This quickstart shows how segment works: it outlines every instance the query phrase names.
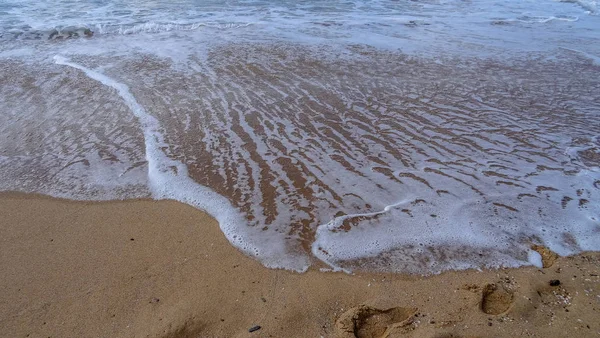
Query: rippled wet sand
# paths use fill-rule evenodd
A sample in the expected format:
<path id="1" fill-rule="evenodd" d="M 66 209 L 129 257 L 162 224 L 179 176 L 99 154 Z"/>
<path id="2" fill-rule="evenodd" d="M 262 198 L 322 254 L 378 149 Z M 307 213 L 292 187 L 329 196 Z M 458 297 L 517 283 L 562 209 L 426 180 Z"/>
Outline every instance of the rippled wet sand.
<path id="1" fill-rule="evenodd" d="M 118 58 L 80 57 L 73 59 L 128 85 L 139 104 L 162 123 L 165 154 L 186 164 L 192 179 L 225 197 L 245 216 L 247 231 L 264 233 L 265 245 L 270 241 L 285 241 L 291 255 L 316 257 L 333 267 L 362 268 L 418 272 L 526 261 L 529 243 L 545 243 L 562 254 L 591 249 L 598 242 L 584 238 L 600 231 L 598 202 L 600 193 L 599 156 L 600 67 L 581 55 L 565 51 L 552 56 L 531 54 L 507 59 L 448 58 L 434 59 L 352 45 L 346 49 L 292 45 L 232 45 L 211 49 L 206 58 L 179 64 L 145 55 Z M 0 69 L 0 82 L 12 84 L 1 88 L 2 104 L 0 150 L 0 172 L 11 178 L 2 188 L 36 191 L 78 198 L 122 198 L 147 196 L 143 139 L 132 115 L 114 91 L 95 82 L 76 70 L 55 65 L 14 63 Z"/>

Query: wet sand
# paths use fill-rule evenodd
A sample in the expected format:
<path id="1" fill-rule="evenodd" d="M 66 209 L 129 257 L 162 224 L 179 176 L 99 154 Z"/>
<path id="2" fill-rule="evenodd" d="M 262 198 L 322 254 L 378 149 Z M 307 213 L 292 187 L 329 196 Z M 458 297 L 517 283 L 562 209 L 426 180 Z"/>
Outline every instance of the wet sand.
<path id="1" fill-rule="evenodd" d="M 558 259 L 551 266 L 541 269 L 531 267 L 485 271 L 448 272 L 430 277 L 359 273 L 352 275 L 311 270 L 303 274 L 267 269 L 253 259 L 246 257 L 229 244 L 212 218 L 189 206 L 174 201 L 75 202 L 34 195 L 3 193 L 0 199 L 0 337 L 373 337 L 596 337 L 600 335 L 600 254 L 592 253 Z M 249 329 L 257 325 L 262 328 L 250 334 Z"/>

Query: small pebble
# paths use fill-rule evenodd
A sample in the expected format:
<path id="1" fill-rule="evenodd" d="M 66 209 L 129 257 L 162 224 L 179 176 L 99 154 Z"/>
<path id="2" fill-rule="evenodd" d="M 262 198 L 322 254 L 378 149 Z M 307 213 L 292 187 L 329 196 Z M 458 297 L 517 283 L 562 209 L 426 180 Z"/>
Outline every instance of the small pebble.
<path id="1" fill-rule="evenodd" d="M 261 329 L 261 326 L 255 326 L 253 327 L 248 330 L 250 333 L 253 332 L 257 331 Z"/>
<path id="2" fill-rule="evenodd" d="M 550 280 L 549 284 L 551 285 L 549 286 L 558 286 L 562 283 L 558 280 Z"/>

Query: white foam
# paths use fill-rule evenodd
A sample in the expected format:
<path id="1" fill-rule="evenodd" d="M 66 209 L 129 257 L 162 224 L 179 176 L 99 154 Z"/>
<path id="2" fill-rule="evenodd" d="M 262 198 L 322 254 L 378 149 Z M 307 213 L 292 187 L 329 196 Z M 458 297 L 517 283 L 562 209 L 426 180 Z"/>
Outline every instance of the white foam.
<path id="1" fill-rule="evenodd" d="M 579 20 L 579 18 L 575 16 L 550 16 L 546 17 L 542 16 L 525 16 L 515 19 L 515 21 L 526 23 L 547 23 L 553 21 L 557 21 L 574 22 Z"/>
<path id="2" fill-rule="evenodd" d="M 530 264 L 539 268 L 543 268 L 542 258 L 541 254 L 536 251 L 532 250 L 531 249 L 528 253 L 528 260 Z"/>
<path id="3" fill-rule="evenodd" d="M 283 240 L 273 240 L 262 232 L 258 234 L 252 234 L 249 230 L 243 217 L 236 210 L 227 199 L 208 188 L 201 185 L 192 180 L 188 175 L 187 167 L 182 163 L 169 158 L 161 149 L 166 146 L 159 121 L 151 115 L 139 104 L 126 86 L 99 72 L 69 61 L 64 57 L 58 55 L 53 58 L 56 64 L 68 66 L 82 71 L 90 78 L 114 89 L 138 119 L 144 135 L 146 156 L 148 163 L 148 173 L 149 183 L 152 194 L 155 199 L 172 199 L 188 204 L 205 211 L 215 217 L 227 239 L 236 247 L 247 254 L 259 258 L 266 267 L 291 269 L 297 271 L 305 271 L 308 267 L 307 258 L 302 256 L 296 257 L 288 251 Z"/>
<path id="4" fill-rule="evenodd" d="M 125 26 L 113 27 L 109 27 L 101 25 L 97 26 L 99 34 L 108 34 L 115 33 L 125 35 L 145 33 L 157 33 L 175 31 L 193 31 L 204 27 L 208 28 L 225 29 L 232 29 L 248 27 L 254 23 L 250 22 L 241 23 L 233 22 L 226 23 L 212 22 L 202 22 L 186 24 L 164 23 L 147 22 L 142 24 L 136 25 L 129 27 Z"/>
<path id="5" fill-rule="evenodd" d="M 421 189 L 418 195 L 411 195 L 399 202 L 385 207 L 379 212 L 344 215 L 318 227 L 312 249 L 313 255 L 325 262 L 335 270 L 349 272 L 348 262 L 369 258 L 377 262 L 381 257 L 392 262 L 392 266 L 379 265 L 382 269 L 419 273 L 426 271 L 435 273 L 450 269 L 477 268 L 481 266 L 496 267 L 514 267 L 536 263 L 529 249 L 531 238 L 537 238 L 534 244 L 543 244 L 561 255 L 570 255 L 583 250 L 597 250 L 600 246 L 600 238 L 588 235 L 597 231 L 599 223 L 597 217 L 600 208 L 598 192 L 594 185 L 600 177 L 594 171 L 580 170 L 576 176 L 568 176 L 555 172 L 544 172 L 540 175 L 530 177 L 527 185 L 535 187 L 550 185 L 555 189 L 529 200 L 519 200 L 499 187 L 487 186 L 485 198 L 474 194 L 471 199 L 449 195 L 439 196 Z M 574 200 L 579 196 L 586 204 L 568 203 L 561 208 L 561 197 L 570 195 Z M 451 183 L 422 174 L 434 186 L 452 187 Z M 342 222 L 353 218 L 363 218 L 358 225 L 348 229 L 342 229 Z M 574 239 L 575 245 L 564 238 L 566 233 Z M 412 210 L 410 215 L 399 209 Z M 449 191 L 461 191 L 458 186 Z M 420 199 L 428 203 L 414 203 Z M 481 259 L 477 257 L 476 252 L 482 253 Z"/>

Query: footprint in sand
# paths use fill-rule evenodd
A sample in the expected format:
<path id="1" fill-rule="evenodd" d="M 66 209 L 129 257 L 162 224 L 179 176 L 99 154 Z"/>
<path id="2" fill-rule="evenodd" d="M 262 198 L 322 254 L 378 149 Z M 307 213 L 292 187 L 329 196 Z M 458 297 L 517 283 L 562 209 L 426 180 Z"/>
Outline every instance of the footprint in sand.
<path id="1" fill-rule="evenodd" d="M 487 314 L 494 315 L 498 315 L 507 312 L 510 308 L 513 303 L 514 296 L 512 291 L 507 289 L 503 285 L 491 284 L 487 284 L 482 291 L 482 297 L 480 305 L 482 311 Z"/>
<path id="2" fill-rule="evenodd" d="M 415 308 L 406 308 L 398 307 L 382 310 L 363 305 L 350 309 L 340 316 L 336 323 L 337 337 L 342 338 L 387 338 L 393 331 L 411 325 L 418 309 Z"/>

